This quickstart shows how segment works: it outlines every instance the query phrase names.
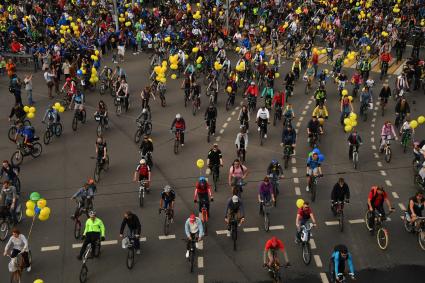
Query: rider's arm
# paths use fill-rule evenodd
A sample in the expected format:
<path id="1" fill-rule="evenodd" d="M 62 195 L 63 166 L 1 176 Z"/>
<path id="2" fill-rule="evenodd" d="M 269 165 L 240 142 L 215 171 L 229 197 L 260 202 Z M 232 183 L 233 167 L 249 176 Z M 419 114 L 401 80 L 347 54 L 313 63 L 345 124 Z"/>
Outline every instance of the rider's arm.
<path id="1" fill-rule="evenodd" d="M 141 233 L 141 224 L 139 219 L 135 214 L 134 218 L 135 217 L 136 226 L 137 234 L 138 235 L 142 234 Z"/>
<path id="2" fill-rule="evenodd" d="M 348 253 L 348 255 L 347 260 L 350 272 L 350 273 L 354 274 L 354 267 L 352 259 L 352 257 L 351 253 Z"/>
<path id="3" fill-rule="evenodd" d="M 414 211 L 414 202 L 415 201 L 411 200 L 409 202 L 409 210 L 412 216 L 416 216 L 415 212 Z"/>
<path id="4" fill-rule="evenodd" d="M 316 219 L 313 213 L 310 213 L 310 216 L 312 220 L 315 225 L 317 224 Z"/>
<path id="5" fill-rule="evenodd" d="M 188 239 L 190 236 L 190 230 L 189 223 L 190 219 L 187 219 L 185 223 L 185 233 Z"/>
<path id="6" fill-rule="evenodd" d="M 124 218 L 121 224 L 120 228 L 120 232 L 119 232 L 121 236 L 123 234 L 125 227 L 127 223 L 127 218 L 124 217 Z"/>
<path id="7" fill-rule="evenodd" d="M 244 218 L 244 206 L 242 201 L 240 199 L 240 205 L 239 209 L 240 209 L 241 218 Z"/>
<path id="8" fill-rule="evenodd" d="M 100 221 L 99 224 L 101 231 L 101 237 L 105 237 L 105 227 L 103 223 L 103 221 L 98 218 L 96 218 Z"/>
<path id="9" fill-rule="evenodd" d="M 338 273 L 339 269 L 339 256 L 340 258 L 339 252 L 334 252 L 333 256 L 334 262 L 334 266 L 335 276 L 337 276 L 339 272 Z"/>
<path id="10" fill-rule="evenodd" d="M 204 235 L 204 230 L 202 222 L 197 216 L 196 219 L 195 217 L 197 223 L 199 234 L 199 238 L 202 238 Z"/>
<path id="11" fill-rule="evenodd" d="M 82 188 L 81 188 L 71 197 L 74 199 L 80 196 L 82 192 Z"/>

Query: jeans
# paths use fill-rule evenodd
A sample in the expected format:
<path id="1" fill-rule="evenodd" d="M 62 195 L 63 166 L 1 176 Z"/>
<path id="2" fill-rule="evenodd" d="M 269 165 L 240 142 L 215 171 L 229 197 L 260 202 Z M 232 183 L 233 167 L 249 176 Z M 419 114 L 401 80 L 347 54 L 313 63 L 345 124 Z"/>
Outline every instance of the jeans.
<path id="1" fill-rule="evenodd" d="M 130 230 L 129 237 L 130 238 L 134 238 L 134 247 L 136 250 L 140 250 L 140 239 L 137 237 L 134 236 L 138 233 L 137 232 L 136 230 Z"/>
<path id="2" fill-rule="evenodd" d="M 29 105 L 33 105 L 34 103 L 32 96 L 32 88 L 31 90 L 27 90 L 28 101 Z"/>

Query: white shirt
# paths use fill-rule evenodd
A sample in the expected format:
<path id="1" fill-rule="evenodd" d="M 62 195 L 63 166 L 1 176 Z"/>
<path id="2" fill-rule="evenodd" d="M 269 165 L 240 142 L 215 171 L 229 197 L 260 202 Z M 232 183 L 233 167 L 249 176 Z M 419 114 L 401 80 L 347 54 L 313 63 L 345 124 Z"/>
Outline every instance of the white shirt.
<path id="1" fill-rule="evenodd" d="M 263 119 L 269 119 L 269 112 L 267 108 L 264 108 L 264 110 L 261 108 L 260 108 L 257 113 L 257 120 L 258 118 Z"/>
<path id="2" fill-rule="evenodd" d="M 13 236 L 10 237 L 8 242 L 5 247 L 5 252 L 9 251 L 10 248 L 15 249 L 21 251 L 28 251 L 28 242 L 26 238 L 23 234 L 19 234 L 19 235 L 17 238 Z"/>

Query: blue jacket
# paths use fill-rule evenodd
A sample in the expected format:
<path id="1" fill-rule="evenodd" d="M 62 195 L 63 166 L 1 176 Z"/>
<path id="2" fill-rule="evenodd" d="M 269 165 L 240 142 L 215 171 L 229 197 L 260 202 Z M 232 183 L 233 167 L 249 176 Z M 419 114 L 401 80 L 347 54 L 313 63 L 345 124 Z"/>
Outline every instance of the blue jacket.
<path id="1" fill-rule="evenodd" d="M 339 251 L 335 251 L 332 255 L 332 257 L 334 261 L 335 275 L 337 275 L 338 274 L 339 266 L 341 260 L 345 260 L 342 258 L 340 258 L 340 253 Z M 354 274 L 354 265 L 353 265 L 351 253 L 348 253 L 347 258 L 349 269 L 351 271 L 349 272 Z"/>
<path id="2" fill-rule="evenodd" d="M 196 224 L 198 229 L 199 237 L 203 237 L 204 235 L 203 227 L 202 222 L 198 217 L 195 218 L 195 222 Z M 185 226 L 185 233 L 188 238 L 190 235 L 190 221 L 189 217 L 186 221 Z"/>

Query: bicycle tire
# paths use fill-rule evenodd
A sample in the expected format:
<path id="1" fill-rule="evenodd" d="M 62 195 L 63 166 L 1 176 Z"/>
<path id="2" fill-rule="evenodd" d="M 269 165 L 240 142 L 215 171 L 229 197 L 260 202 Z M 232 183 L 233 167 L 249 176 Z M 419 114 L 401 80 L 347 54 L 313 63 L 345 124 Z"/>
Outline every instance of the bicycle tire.
<path id="1" fill-rule="evenodd" d="M 344 215 L 342 210 L 339 215 L 338 221 L 339 221 L 340 232 L 343 232 L 344 230 Z"/>
<path id="2" fill-rule="evenodd" d="M 39 142 L 35 142 L 34 144 L 33 142 L 33 147 L 30 153 L 33 158 L 37 158 L 41 155 L 42 151 L 42 146 Z"/>
<path id="3" fill-rule="evenodd" d="M 103 132 L 103 128 L 102 123 L 99 123 L 96 130 L 97 137 L 101 137 Z"/>
<path id="4" fill-rule="evenodd" d="M 87 282 L 88 273 L 88 269 L 85 263 L 84 263 L 81 268 L 79 277 L 80 283 L 84 283 Z"/>
<path id="5" fill-rule="evenodd" d="M 74 238 L 76 239 L 80 239 L 81 235 L 81 222 L 78 220 L 76 220 L 74 226 Z"/>
<path id="6" fill-rule="evenodd" d="M 311 261 L 311 248 L 309 242 L 305 242 L 307 243 L 303 243 L 302 248 L 302 258 L 305 265 L 309 265 Z"/>
<path id="7" fill-rule="evenodd" d="M 144 188 L 139 188 L 139 207 L 143 207 L 144 203 Z"/>
<path id="8" fill-rule="evenodd" d="M 195 254 L 194 250 L 192 250 L 194 251 L 190 250 L 190 259 L 189 257 L 190 263 L 190 273 L 193 273 L 194 269 Z"/>
<path id="9" fill-rule="evenodd" d="M 62 135 L 63 129 L 62 124 L 60 123 L 56 123 L 54 126 L 54 134 L 56 137 L 60 137 Z"/>
<path id="10" fill-rule="evenodd" d="M 381 227 L 377 232 L 376 236 L 378 245 L 381 250 L 386 250 L 388 246 L 389 241 L 388 232 L 386 229 Z"/>
<path id="11" fill-rule="evenodd" d="M 237 224 L 236 225 L 233 225 L 231 229 L 232 229 L 231 234 L 231 235 L 233 242 L 233 250 L 235 251 L 237 250 Z M 235 226 L 236 226 L 235 228 L 234 226 Z"/>
<path id="12" fill-rule="evenodd" d="M 218 177 L 217 173 L 213 171 L 213 179 L 214 191 L 217 192 L 217 185 Z"/>
<path id="13" fill-rule="evenodd" d="M 310 190 L 311 194 L 311 201 L 314 202 L 316 198 L 316 185 L 312 182 L 311 181 L 311 186 Z"/>
<path id="14" fill-rule="evenodd" d="M 265 212 L 264 215 L 264 228 L 266 232 L 269 232 L 270 224 L 269 213 Z"/>
<path id="15" fill-rule="evenodd" d="M 370 229 L 374 227 L 370 227 L 369 224 L 369 217 L 371 212 L 368 210 L 367 210 L 364 218 L 367 229 Z"/>
<path id="16" fill-rule="evenodd" d="M 174 145 L 174 153 L 177 154 L 178 154 L 179 150 L 179 145 L 180 141 L 176 139 Z"/>
<path id="17" fill-rule="evenodd" d="M 403 218 L 403 225 L 405 229 L 408 233 L 412 233 L 414 232 L 414 228 L 410 222 L 410 221 L 407 220 L 405 216 Z"/>
<path id="18" fill-rule="evenodd" d="M 86 112 L 83 108 L 83 110 L 81 110 L 82 119 L 81 120 L 82 124 L 85 124 L 86 122 Z"/>
<path id="19" fill-rule="evenodd" d="M 421 228 L 420 231 L 418 233 L 418 241 L 419 245 L 421 248 L 421 249 L 425 251 L 425 230 L 424 232 Z"/>
<path id="20" fill-rule="evenodd" d="M 105 93 L 106 88 L 104 83 L 101 83 L 100 87 L 99 88 L 100 95 L 104 95 Z"/>
<path id="21" fill-rule="evenodd" d="M 208 130 L 207 139 L 207 143 L 210 143 L 210 139 L 211 135 L 210 134 L 210 130 Z"/>
<path id="22" fill-rule="evenodd" d="M 19 270 L 15 270 L 17 271 L 11 273 L 11 277 L 10 282 L 13 283 L 21 283 L 21 281 L 22 271 L 18 269 Z"/>
<path id="23" fill-rule="evenodd" d="M 139 128 L 136 132 L 134 136 L 134 140 L 137 145 L 140 141 L 142 134 L 142 130 Z"/>
<path id="24" fill-rule="evenodd" d="M 260 145 L 263 146 L 263 144 L 264 134 L 263 129 L 260 129 Z"/>
<path id="25" fill-rule="evenodd" d="M 167 236 L 168 236 L 169 232 L 170 222 L 167 214 L 165 211 L 164 224 L 164 235 Z"/>
<path id="26" fill-rule="evenodd" d="M 74 114 L 74 117 L 72 123 L 72 127 L 73 131 L 76 131 L 77 130 L 78 120 L 76 116 Z"/>
<path id="27" fill-rule="evenodd" d="M 47 130 L 46 130 L 43 136 L 43 143 L 46 145 L 48 145 L 50 142 L 53 134 L 49 129 Z"/>
<path id="28" fill-rule="evenodd" d="M 15 151 L 12 155 L 11 160 L 11 164 L 15 166 L 18 166 L 22 164 L 24 156 L 20 150 Z"/>
<path id="29" fill-rule="evenodd" d="M 277 117 L 277 113 L 275 113 L 273 119 L 273 126 L 277 125 L 276 124 L 276 120 L 279 119 Z"/>
<path id="30" fill-rule="evenodd" d="M 106 173 L 109 169 L 110 161 L 109 155 L 106 155 L 106 157 L 104 163 L 102 167 L 104 168 L 102 168 Z"/>
<path id="31" fill-rule="evenodd" d="M 8 235 L 10 228 L 9 224 L 6 220 L 2 220 L 2 222 L 0 224 L 0 241 L 5 241 Z"/>
<path id="32" fill-rule="evenodd" d="M 353 154 L 353 165 L 354 169 L 358 169 L 358 154 L 359 153 L 355 152 Z"/>
<path id="33" fill-rule="evenodd" d="M 196 116 L 198 108 L 195 101 L 192 103 L 192 112 L 193 116 Z"/>
<path id="34" fill-rule="evenodd" d="M 94 172 L 94 177 L 93 175 L 95 182 L 99 182 L 100 176 L 100 169 L 98 164 L 96 163 L 95 169 Z"/>
<path id="35" fill-rule="evenodd" d="M 11 126 L 8 132 L 8 136 L 9 140 L 14 142 L 15 140 L 15 138 L 17 130 L 16 126 Z"/>
<path id="36" fill-rule="evenodd" d="M 226 102 L 226 106 L 224 107 L 226 107 L 226 111 L 229 111 L 231 103 L 231 99 L 230 96 L 229 96 Z"/>
<path id="37" fill-rule="evenodd" d="M 120 116 L 122 112 L 122 108 L 121 103 L 118 103 L 116 107 L 116 115 L 119 116 Z"/>
<path id="38" fill-rule="evenodd" d="M 387 148 L 385 152 L 385 160 L 388 164 L 391 160 L 391 154 L 392 156 L 391 149 L 389 148 Z"/>
<path id="39" fill-rule="evenodd" d="M 134 251 L 134 247 L 130 247 L 132 248 L 128 248 L 127 258 L 126 261 L 126 265 L 129 270 L 131 270 L 134 266 L 134 256 L 135 252 Z"/>
<path id="40" fill-rule="evenodd" d="M 286 154 L 284 156 L 284 168 L 287 169 L 289 164 L 289 156 L 290 155 Z"/>

